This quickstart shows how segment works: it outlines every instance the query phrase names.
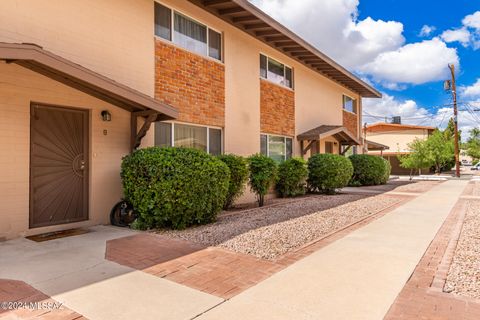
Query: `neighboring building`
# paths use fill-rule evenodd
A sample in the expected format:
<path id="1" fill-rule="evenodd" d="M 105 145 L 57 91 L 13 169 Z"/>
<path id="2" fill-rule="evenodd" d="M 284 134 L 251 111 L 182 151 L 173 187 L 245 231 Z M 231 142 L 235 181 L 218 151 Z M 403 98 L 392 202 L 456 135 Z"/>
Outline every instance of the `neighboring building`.
<path id="1" fill-rule="evenodd" d="M 108 211 L 122 196 L 119 169 L 122 157 L 138 146 L 167 145 L 196 147 L 211 153 L 234 153 L 247 156 L 261 151 L 279 161 L 294 156 L 307 156 L 320 152 L 340 153 L 361 143 L 360 129 L 363 97 L 381 97 L 378 92 L 245 0 L 176 0 L 94 0 L 74 1 L 46 0 L 4 0 L 0 12 L 0 139 L 3 150 L 0 156 L 0 191 L 2 203 L 0 238 L 9 238 L 108 222 Z"/>
<path id="2" fill-rule="evenodd" d="M 377 149 L 369 148 L 367 153 L 370 154 L 382 156 L 389 161 L 392 167 L 392 174 L 398 174 L 402 175 L 406 174 L 410 174 L 410 169 L 401 168 L 398 158 L 399 155 L 408 154 L 410 151 L 408 145 L 416 139 L 427 139 L 435 129 L 434 127 L 402 124 L 384 123 L 376 123 L 367 126 L 365 130 L 365 137 L 368 142 L 374 143 L 379 146 Z M 388 148 L 381 147 L 382 145 L 388 147 Z"/>

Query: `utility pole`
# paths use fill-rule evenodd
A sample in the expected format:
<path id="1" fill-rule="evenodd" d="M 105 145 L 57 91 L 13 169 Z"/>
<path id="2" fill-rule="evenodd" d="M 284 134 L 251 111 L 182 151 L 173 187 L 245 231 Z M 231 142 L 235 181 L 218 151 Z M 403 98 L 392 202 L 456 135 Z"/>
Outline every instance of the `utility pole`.
<path id="1" fill-rule="evenodd" d="M 452 83 L 451 88 L 453 100 L 454 114 L 454 138 L 455 154 L 456 176 L 456 177 L 460 177 L 460 170 L 459 153 L 458 124 L 458 120 L 457 97 L 456 87 L 455 72 L 455 68 L 454 64 L 450 64 L 449 67 L 451 74 Z"/>

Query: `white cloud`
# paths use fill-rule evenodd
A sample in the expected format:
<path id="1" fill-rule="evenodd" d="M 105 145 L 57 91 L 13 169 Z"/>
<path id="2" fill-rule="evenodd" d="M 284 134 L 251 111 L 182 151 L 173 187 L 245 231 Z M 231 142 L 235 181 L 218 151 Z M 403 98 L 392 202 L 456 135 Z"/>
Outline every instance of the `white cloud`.
<path id="1" fill-rule="evenodd" d="M 465 26 L 479 30 L 480 30 L 480 11 L 476 11 L 476 12 L 470 15 L 468 15 L 462 20 L 462 24 Z"/>
<path id="2" fill-rule="evenodd" d="M 470 15 L 467 15 L 462 21 L 462 27 L 450 30 L 447 30 L 442 33 L 441 38 L 445 41 L 449 43 L 454 42 L 459 42 L 465 47 L 471 46 L 475 50 L 480 49 L 480 10 Z"/>
<path id="3" fill-rule="evenodd" d="M 400 22 L 376 20 L 368 18 L 357 22 L 357 14 L 358 0 L 323 0 L 320 6 L 317 0 L 290 1 L 286 0 L 252 0 L 253 3 L 310 42 L 344 66 L 350 68 L 366 63 L 382 52 L 396 49 L 404 43 L 403 26 Z"/>
<path id="4" fill-rule="evenodd" d="M 471 35 L 469 31 L 465 27 L 460 29 L 448 30 L 444 31 L 441 35 L 441 37 L 444 41 L 448 43 L 455 42 L 459 42 L 465 47 L 467 47 L 470 43 L 471 39 Z"/>
<path id="5" fill-rule="evenodd" d="M 381 121 L 385 121 L 385 116 L 388 120 L 394 116 L 400 116 L 404 119 L 410 119 L 410 124 L 418 124 L 418 122 L 426 119 L 426 117 L 430 116 L 428 110 L 419 107 L 414 100 L 405 100 L 401 101 L 390 95 L 383 93 L 382 99 L 363 99 L 364 119 L 367 123 L 372 123 Z"/>
<path id="6" fill-rule="evenodd" d="M 447 126 L 450 119 L 453 115 L 453 110 L 451 106 L 441 107 L 436 107 L 432 108 L 433 112 L 421 107 L 413 100 L 399 100 L 394 97 L 384 93 L 382 99 L 364 99 L 363 107 L 364 111 L 363 120 L 368 123 L 382 122 L 386 120 L 391 121 L 392 116 L 401 116 L 404 124 L 424 125 L 436 127 L 443 129 Z M 460 111 L 458 117 L 459 129 L 462 130 L 462 139 L 465 140 L 468 138 L 469 132 L 472 128 L 479 127 L 480 125 L 476 116 L 467 111 Z"/>
<path id="7" fill-rule="evenodd" d="M 405 39 L 403 35 L 403 23 L 395 21 L 374 20 L 370 16 L 362 20 L 358 20 L 358 0 L 322 0 L 322 5 L 318 5 L 318 0 L 291 1 L 287 0 L 252 0 L 253 3 L 307 40 L 329 56 L 347 68 L 388 88 L 396 90 L 404 90 L 408 84 L 418 84 L 441 79 L 446 75 L 446 63 L 458 63 L 459 59 L 455 50 L 448 48 L 442 40 L 436 38 L 430 42 L 422 42 L 405 45 Z M 433 27 L 425 26 L 431 29 L 423 31 L 433 32 Z"/>
<path id="8" fill-rule="evenodd" d="M 460 89 L 460 93 L 464 96 L 468 98 L 476 98 L 480 99 L 480 77 L 475 83 L 470 86 L 462 86 Z"/>
<path id="9" fill-rule="evenodd" d="M 418 84 L 445 79 L 448 75 L 448 64 L 453 63 L 458 67 L 459 61 L 456 49 L 447 47 L 445 43 L 438 38 L 434 38 L 431 40 L 424 40 L 423 42 L 408 44 L 394 51 L 390 51 L 382 53 L 376 57 L 373 61 L 359 68 L 359 71 L 372 75 L 377 82 L 394 83 L 401 83 Z"/>
<path id="10" fill-rule="evenodd" d="M 436 27 L 434 26 L 424 25 L 421 30 L 419 34 L 419 36 L 423 37 L 427 37 L 431 35 L 436 29 Z"/>

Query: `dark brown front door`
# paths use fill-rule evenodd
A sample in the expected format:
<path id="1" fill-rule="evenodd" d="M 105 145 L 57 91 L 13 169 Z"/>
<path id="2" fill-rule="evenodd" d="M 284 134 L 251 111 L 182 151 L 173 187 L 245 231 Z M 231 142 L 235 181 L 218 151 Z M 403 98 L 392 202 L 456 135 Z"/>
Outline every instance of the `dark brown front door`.
<path id="1" fill-rule="evenodd" d="M 80 221 L 88 219 L 88 111 L 61 107 L 37 105 L 31 105 L 30 199 L 30 228 Z"/>

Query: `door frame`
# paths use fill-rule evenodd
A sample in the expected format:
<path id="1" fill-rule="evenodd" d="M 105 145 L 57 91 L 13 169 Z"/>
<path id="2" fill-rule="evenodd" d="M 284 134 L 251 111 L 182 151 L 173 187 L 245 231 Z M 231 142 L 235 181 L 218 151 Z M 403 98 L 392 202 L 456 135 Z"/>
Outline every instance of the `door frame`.
<path id="1" fill-rule="evenodd" d="M 30 101 L 30 121 L 29 128 L 30 126 L 29 139 L 29 229 L 54 226 L 58 225 L 69 224 L 78 222 L 87 221 L 90 219 L 90 186 L 91 162 L 90 151 L 91 141 L 90 143 L 91 114 L 90 109 L 77 107 L 66 106 L 62 105 L 38 102 Z M 32 166 L 33 144 L 32 142 L 33 124 L 32 118 L 34 113 L 33 111 L 35 107 L 40 107 L 54 109 L 72 110 L 83 113 L 85 120 L 83 126 L 83 137 L 84 135 L 83 147 L 85 155 L 86 165 L 85 173 L 86 179 L 83 186 L 84 195 L 85 213 L 84 217 L 70 220 L 69 222 L 59 222 L 35 224 L 34 219 L 33 204 L 34 200 Z"/>

